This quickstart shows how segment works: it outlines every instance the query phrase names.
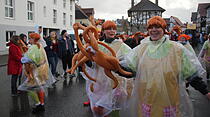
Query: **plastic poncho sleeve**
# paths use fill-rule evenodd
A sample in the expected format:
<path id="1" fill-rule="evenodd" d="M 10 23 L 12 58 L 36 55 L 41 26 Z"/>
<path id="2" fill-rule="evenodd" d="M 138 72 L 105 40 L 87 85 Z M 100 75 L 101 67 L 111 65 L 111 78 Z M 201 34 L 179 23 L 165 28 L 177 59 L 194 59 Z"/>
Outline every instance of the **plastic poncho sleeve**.
<path id="1" fill-rule="evenodd" d="M 127 45 L 124 43 L 122 43 L 120 48 L 117 53 L 117 58 L 121 58 L 120 57 L 125 55 L 129 53 L 131 50 L 131 48 Z"/>
<path id="2" fill-rule="evenodd" d="M 122 61 L 120 61 L 120 63 L 123 67 L 127 68 L 127 67 L 131 69 L 132 71 L 136 72 L 137 68 L 138 64 L 137 66 L 138 62 L 138 55 L 139 51 L 138 53 L 140 47 L 142 47 L 140 45 L 136 47 L 131 50 L 130 51 L 130 52 L 125 55 Z"/>
<path id="3" fill-rule="evenodd" d="M 183 80 L 187 80 L 190 84 L 193 87 L 204 95 L 208 93 L 207 87 L 205 83 L 203 82 L 202 77 L 205 72 L 205 71 L 198 60 L 197 57 L 190 52 L 187 53 L 187 52 L 184 47 L 184 49 L 182 61 L 182 72 L 181 70 Z"/>
<path id="4" fill-rule="evenodd" d="M 205 72 L 205 71 L 202 66 L 198 59 L 195 55 L 185 48 L 181 48 L 183 49 L 182 58 L 182 64 L 181 71 L 183 80 L 190 78 L 192 78 L 196 76 L 202 77 Z"/>
<path id="5" fill-rule="evenodd" d="M 203 49 L 207 49 L 208 47 L 208 41 L 205 41 L 204 46 L 203 44 Z"/>

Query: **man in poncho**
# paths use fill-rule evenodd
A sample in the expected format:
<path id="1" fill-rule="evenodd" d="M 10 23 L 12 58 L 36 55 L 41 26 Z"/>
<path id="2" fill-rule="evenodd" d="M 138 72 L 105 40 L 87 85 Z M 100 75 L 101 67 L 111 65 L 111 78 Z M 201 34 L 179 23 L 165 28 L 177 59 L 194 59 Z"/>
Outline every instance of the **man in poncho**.
<path id="1" fill-rule="evenodd" d="M 125 56 L 124 60 L 119 61 L 123 67 L 128 67 L 136 71 L 136 76 L 134 86 L 134 90 L 128 107 L 123 111 L 121 111 L 122 117 L 192 117 L 193 115 L 192 106 L 185 89 L 185 80 L 187 80 L 190 84 L 192 86 L 203 94 L 210 98 L 210 93 L 208 93 L 207 87 L 202 80 L 201 76 L 205 71 L 200 64 L 196 56 L 192 54 L 184 47 L 180 44 L 176 42 L 168 40 L 170 39 L 165 34 L 166 25 L 165 20 L 158 16 L 155 16 L 150 19 L 147 24 L 147 28 L 149 36 L 144 41 Z"/>

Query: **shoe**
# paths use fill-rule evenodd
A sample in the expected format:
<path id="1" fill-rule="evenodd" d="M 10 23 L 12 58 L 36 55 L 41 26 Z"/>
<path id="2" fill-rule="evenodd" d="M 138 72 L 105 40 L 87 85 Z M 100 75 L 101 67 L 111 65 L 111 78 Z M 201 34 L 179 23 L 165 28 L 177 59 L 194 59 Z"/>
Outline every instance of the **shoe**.
<path id="1" fill-rule="evenodd" d="M 71 78 L 75 77 L 75 74 L 71 74 L 70 73 L 69 78 Z"/>
<path id="2" fill-rule="evenodd" d="M 36 106 L 37 107 L 32 108 L 32 113 L 42 112 L 46 110 L 45 109 L 44 105 L 40 104 Z"/>
<path id="3" fill-rule="evenodd" d="M 11 96 L 13 97 L 17 97 L 19 95 L 16 93 L 12 93 Z"/>
<path id="4" fill-rule="evenodd" d="M 88 101 L 83 103 L 84 106 L 90 106 L 90 101 L 88 99 Z"/>
<path id="5" fill-rule="evenodd" d="M 55 74 L 55 77 L 61 76 L 60 75 L 57 71 Z"/>
<path id="6" fill-rule="evenodd" d="M 93 109 L 94 112 L 99 115 L 103 115 L 104 112 L 103 111 L 104 108 L 99 106 L 99 107 L 94 106 Z"/>
<path id="7" fill-rule="evenodd" d="M 68 77 L 67 76 L 67 73 L 65 71 L 62 76 L 64 78 Z"/>
<path id="8" fill-rule="evenodd" d="M 21 94 L 21 91 L 19 90 L 17 90 L 17 94 Z"/>

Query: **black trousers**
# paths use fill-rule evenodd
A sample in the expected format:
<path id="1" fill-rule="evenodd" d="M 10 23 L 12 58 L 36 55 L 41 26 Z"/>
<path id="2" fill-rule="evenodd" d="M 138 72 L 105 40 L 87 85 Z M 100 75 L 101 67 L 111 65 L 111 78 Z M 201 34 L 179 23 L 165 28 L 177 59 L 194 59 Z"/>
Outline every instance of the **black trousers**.
<path id="1" fill-rule="evenodd" d="M 69 70 L 70 69 L 72 65 L 72 62 L 73 54 L 68 53 L 67 55 L 66 53 L 66 55 L 62 57 L 62 62 L 63 70 L 66 71 L 67 69 L 67 65 Z"/>
<path id="2" fill-rule="evenodd" d="M 11 92 L 12 94 L 16 94 L 17 92 L 17 80 L 19 79 L 18 83 L 20 86 L 21 82 L 21 75 L 12 75 L 11 80 Z"/>

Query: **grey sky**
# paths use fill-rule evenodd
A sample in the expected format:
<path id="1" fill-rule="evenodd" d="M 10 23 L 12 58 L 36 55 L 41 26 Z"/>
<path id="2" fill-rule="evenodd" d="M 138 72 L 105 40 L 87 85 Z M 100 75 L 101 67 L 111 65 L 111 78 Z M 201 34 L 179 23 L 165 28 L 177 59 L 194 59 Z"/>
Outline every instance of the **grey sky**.
<path id="1" fill-rule="evenodd" d="M 127 11 L 131 6 L 131 0 L 79 0 L 79 5 L 84 8 L 94 8 L 95 12 L 95 17 L 98 18 L 102 18 L 111 20 L 113 19 L 122 18 L 123 15 L 126 19 L 128 17 L 127 12 Z M 159 6 L 165 9 L 166 10 L 163 14 L 164 19 L 165 18 L 169 18 L 171 16 L 175 16 L 179 18 L 182 22 L 190 22 L 191 14 L 191 12 L 195 12 L 197 9 L 198 3 L 210 3 L 210 0 L 159 0 Z M 140 0 L 135 0 L 136 3 L 140 2 Z M 155 2 L 155 0 L 150 0 L 153 2 Z"/>

